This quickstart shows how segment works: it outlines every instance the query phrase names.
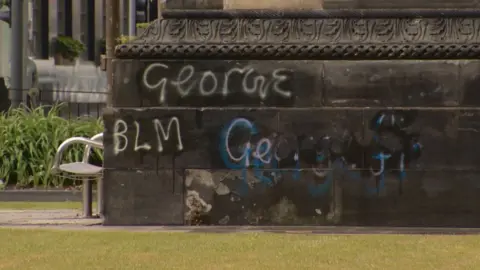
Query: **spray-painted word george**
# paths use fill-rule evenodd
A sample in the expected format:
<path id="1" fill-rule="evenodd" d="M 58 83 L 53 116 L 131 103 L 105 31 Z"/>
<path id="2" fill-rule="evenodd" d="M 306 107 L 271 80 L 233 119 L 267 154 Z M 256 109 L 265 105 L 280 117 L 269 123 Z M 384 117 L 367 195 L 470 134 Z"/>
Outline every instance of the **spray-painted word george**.
<path id="1" fill-rule="evenodd" d="M 163 63 L 155 63 L 148 66 L 143 73 L 142 83 L 149 91 L 159 91 L 159 102 L 163 104 L 167 102 L 166 97 L 167 93 L 175 92 L 182 97 L 189 97 L 194 89 L 199 92 L 196 94 L 202 97 L 209 97 L 215 95 L 219 95 L 226 97 L 234 92 L 238 92 L 240 86 L 240 92 L 248 96 L 258 96 L 262 101 L 271 95 L 275 95 L 285 98 L 290 98 L 292 95 L 291 91 L 285 88 L 284 84 L 289 78 L 288 74 L 289 70 L 283 68 L 275 69 L 267 75 L 263 75 L 251 67 L 245 67 L 241 68 L 237 67 L 231 68 L 225 72 L 214 72 L 211 70 L 205 70 L 199 71 L 192 65 L 185 65 L 179 71 L 175 71 L 174 79 L 166 78 L 164 73 L 171 69 L 169 66 Z"/>

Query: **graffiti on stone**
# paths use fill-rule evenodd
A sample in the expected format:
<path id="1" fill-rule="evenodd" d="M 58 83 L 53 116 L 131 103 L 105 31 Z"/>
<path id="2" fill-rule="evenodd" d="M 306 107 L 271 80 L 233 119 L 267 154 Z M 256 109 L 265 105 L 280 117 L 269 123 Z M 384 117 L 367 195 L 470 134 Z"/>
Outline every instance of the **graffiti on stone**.
<path id="1" fill-rule="evenodd" d="M 112 133 L 105 140 L 112 145 L 105 149 L 110 159 L 107 169 L 146 172 L 164 179 L 167 172 L 174 172 L 176 181 L 183 184 L 181 198 L 185 224 L 245 225 L 304 224 L 314 225 L 330 224 L 340 217 L 343 224 L 387 224 L 405 224 L 415 217 L 415 224 L 421 224 L 423 213 L 431 212 L 434 219 L 444 205 L 452 214 L 459 209 L 462 186 L 471 187 L 470 181 L 476 181 L 475 145 L 478 115 L 471 109 L 443 108 L 458 97 L 443 72 L 439 76 L 433 64 L 419 66 L 413 71 L 397 64 L 383 63 L 379 65 L 358 63 L 354 66 L 320 61 L 295 62 L 297 67 L 289 61 L 243 61 L 239 60 L 183 61 L 145 59 L 133 61 L 137 68 L 125 69 L 130 81 L 119 81 L 116 97 L 124 95 L 116 109 L 117 114 L 106 121 L 106 130 Z M 469 202 L 461 202 L 464 210 L 469 212 L 476 197 L 468 195 Z M 418 71 L 423 69 L 432 71 L 426 75 Z M 476 187 L 470 189 L 471 194 L 478 192 Z M 457 198 L 454 203 L 447 200 L 453 197 Z"/>
<path id="2" fill-rule="evenodd" d="M 376 196 L 385 191 L 385 175 L 393 175 L 397 180 L 398 191 L 401 196 L 403 183 L 407 177 L 407 168 L 421 157 L 423 149 L 419 134 L 408 129 L 416 119 L 417 111 L 383 110 L 373 115 L 368 125 L 373 134 L 371 141 L 361 141 L 351 132 L 342 137 L 336 137 L 332 134 L 317 136 L 313 134 L 295 134 L 295 132 L 277 132 L 263 133 L 266 129 L 254 120 L 247 117 L 236 117 L 225 123 L 218 131 L 217 153 L 223 164 L 225 170 L 189 170 L 186 176 L 187 200 L 187 210 L 186 219 L 192 222 L 192 213 L 197 213 L 196 222 L 204 222 L 218 224 L 238 223 L 247 224 L 268 224 L 274 217 L 264 213 L 253 215 L 264 217 L 262 221 L 252 221 L 246 215 L 253 209 L 260 211 L 277 207 L 279 203 L 288 204 L 297 209 L 302 208 L 303 215 L 327 218 L 334 215 L 330 197 L 336 181 L 341 181 L 341 185 L 352 183 L 361 186 L 361 196 Z M 222 216 L 216 208 L 224 209 L 228 208 L 230 214 Z M 302 194 L 301 200 L 293 198 Z M 297 189 L 294 195 L 291 189 Z"/>
<path id="3" fill-rule="evenodd" d="M 131 73 L 130 77 L 137 77 L 138 86 L 142 92 L 142 98 L 147 99 L 150 104 L 157 104 L 161 106 L 192 106 L 249 105 L 256 106 L 260 104 L 269 105 L 291 105 L 295 97 L 294 89 L 296 84 L 311 83 L 307 78 L 299 77 L 299 72 L 292 67 L 286 66 L 267 66 L 253 62 L 231 61 L 214 61 L 207 63 L 203 61 L 186 61 L 182 63 L 175 61 L 164 61 L 162 62 L 148 62 L 136 73 Z M 119 90 L 120 100 L 123 93 Z"/>
<path id="4" fill-rule="evenodd" d="M 168 103 L 167 98 L 167 93 L 172 92 L 176 93 L 183 98 L 190 96 L 211 97 L 209 96 L 220 95 L 226 98 L 232 94 L 232 88 L 240 84 L 242 95 L 258 97 L 262 101 L 272 95 L 276 95 L 285 98 L 290 98 L 292 95 L 291 91 L 283 86 L 282 84 L 288 80 L 288 75 L 290 71 L 288 69 L 280 68 L 274 70 L 265 75 L 261 74 L 252 67 L 233 67 L 221 72 L 216 72 L 209 69 L 200 70 L 193 65 L 185 65 L 174 71 L 173 80 L 167 77 L 159 76 L 157 72 L 164 72 L 172 68 L 168 64 L 162 63 L 153 63 L 146 67 L 143 73 L 142 80 L 142 84 L 150 91 L 158 92 L 159 103 L 164 104 Z"/>
<path id="5" fill-rule="evenodd" d="M 116 119 L 114 123 L 113 132 L 113 152 L 115 156 L 128 149 L 135 152 L 142 151 L 154 151 L 160 154 L 164 152 L 164 144 L 174 141 L 177 152 L 183 150 L 183 146 L 180 122 L 177 117 L 172 117 L 166 120 L 163 120 L 155 118 L 150 122 L 148 128 L 136 121 L 132 121 L 132 123 L 128 123 L 122 119 Z M 146 141 L 142 136 L 142 126 L 145 128 L 154 130 L 155 137 L 153 141 Z M 134 140 L 129 142 L 129 138 L 126 134 L 130 132 L 133 124 Z M 148 134 L 150 132 L 144 132 Z"/>

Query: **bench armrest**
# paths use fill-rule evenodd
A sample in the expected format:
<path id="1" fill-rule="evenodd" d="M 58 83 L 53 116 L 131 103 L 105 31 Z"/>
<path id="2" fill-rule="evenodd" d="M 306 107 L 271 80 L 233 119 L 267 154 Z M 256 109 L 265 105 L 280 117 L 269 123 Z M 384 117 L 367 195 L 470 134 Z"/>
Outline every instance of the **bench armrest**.
<path id="1" fill-rule="evenodd" d="M 53 164 L 52 169 L 54 173 L 59 171 L 60 162 L 61 162 L 64 151 L 70 146 L 77 143 L 85 144 L 85 150 L 82 162 L 88 162 L 89 154 L 90 156 L 90 151 L 92 147 L 103 149 L 103 142 L 99 141 L 103 137 L 103 133 L 100 133 L 89 139 L 81 137 L 73 137 L 66 140 L 58 147 L 54 160 Z"/>

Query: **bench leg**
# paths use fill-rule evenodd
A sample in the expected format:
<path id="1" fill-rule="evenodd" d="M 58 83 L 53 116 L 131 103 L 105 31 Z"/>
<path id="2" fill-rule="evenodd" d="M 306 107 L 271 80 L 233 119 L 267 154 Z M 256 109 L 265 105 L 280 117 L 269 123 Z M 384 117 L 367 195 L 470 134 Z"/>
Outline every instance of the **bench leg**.
<path id="1" fill-rule="evenodd" d="M 99 217 L 103 217 L 104 213 L 103 206 L 103 196 L 102 192 L 104 191 L 102 189 L 103 181 L 101 177 L 96 181 L 97 185 L 97 201 L 98 215 Z"/>
<path id="2" fill-rule="evenodd" d="M 83 181 L 83 195 L 83 211 L 84 217 L 89 218 L 93 217 L 92 216 L 92 181 L 88 179 L 84 180 Z"/>

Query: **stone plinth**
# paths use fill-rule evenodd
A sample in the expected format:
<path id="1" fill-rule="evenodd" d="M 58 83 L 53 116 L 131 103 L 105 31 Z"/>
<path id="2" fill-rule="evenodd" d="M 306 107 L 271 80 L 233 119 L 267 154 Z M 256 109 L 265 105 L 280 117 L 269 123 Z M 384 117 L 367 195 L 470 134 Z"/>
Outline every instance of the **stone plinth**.
<path id="1" fill-rule="evenodd" d="M 431 11 L 173 11 L 164 13 L 164 19 L 151 25 L 137 41 L 116 47 L 114 107 L 105 113 L 105 225 L 139 224 L 280 225 L 368 225 L 479 226 L 480 211 L 477 206 L 480 200 L 478 126 L 480 122 L 478 84 L 480 71 L 479 48 L 480 13 L 473 11 Z"/>

